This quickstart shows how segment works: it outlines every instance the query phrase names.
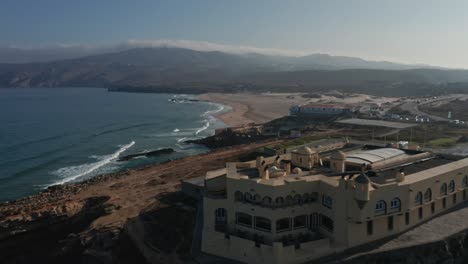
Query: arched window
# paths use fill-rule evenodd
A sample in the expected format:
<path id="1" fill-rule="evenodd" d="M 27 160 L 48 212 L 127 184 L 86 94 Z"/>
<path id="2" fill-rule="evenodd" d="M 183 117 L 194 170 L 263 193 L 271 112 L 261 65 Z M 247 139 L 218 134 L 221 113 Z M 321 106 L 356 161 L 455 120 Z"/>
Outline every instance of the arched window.
<path id="1" fill-rule="evenodd" d="M 302 200 L 301 195 L 297 194 L 296 194 L 293 199 L 294 200 L 294 204 L 297 205 L 298 205 L 302 204 Z"/>
<path id="2" fill-rule="evenodd" d="M 255 203 L 259 203 L 263 200 L 261 200 L 261 196 L 259 194 L 255 194 L 253 198 L 253 202 Z"/>
<path id="3" fill-rule="evenodd" d="M 464 176 L 462 181 L 462 185 L 464 188 L 468 187 L 468 176 Z"/>
<path id="4" fill-rule="evenodd" d="M 245 193 L 244 194 L 244 200 L 247 202 L 252 202 L 253 198 L 251 194 L 247 192 Z"/>
<path id="5" fill-rule="evenodd" d="M 242 202 L 244 197 L 242 193 L 243 192 L 237 191 L 235 193 L 235 201 L 239 201 Z"/>
<path id="6" fill-rule="evenodd" d="M 450 194 L 451 193 L 455 191 L 455 182 L 453 179 L 449 184 L 448 189 Z"/>
<path id="7" fill-rule="evenodd" d="M 445 183 L 443 183 L 440 188 L 440 195 L 447 195 L 447 184 Z"/>
<path id="8" fill-rule="evenodd" d="M 396 197 L 392 199 L 390 204 L 390 208 L 392 212 L 397 212 L 401 211 L 401 200 L 397 197 Z"/>
<path id="9" fill-rule="evenodd" d="M 293 200 L 292 196 L 288 195 L 289 196 L 286 196 L 285 200 L 285 204 L 288 206 L 290 206 L 294 204 L 294 200 Z"/>
<path id="10" fill-rule="evenodd" d="M 424 202 L 430 202 L 432 199 L 432 190 L 429 188 L 425 191 L 424 196 Z"/>
<path id="11" fill-rule="evenodd" d="M 262 204 L 265 206 L 270 207 L 272 203 L 272 198 L 268 196 L 265 196 L 262 200 Z"/>
<path id="12" fill-rule="evenodd" d="M 275 203 L 277 207 L 281 207 L 284 206 L 284 198 L 282 197 L 278 197 L 275 199 Z"/>
<path id="13" fill-rule="evenodd" d="M 378 215 L 386 214 L 387 206 L 385 201 L 383 200 L 379 200 L 375 205 L 375 214 Z"/>
<path id="14" fill-rule="evenodd" d="M 422 192 L 418 192 L 415 197 L 415 204 L 417 205 L 421 205 L 423 202 L 423 197 Z"/>

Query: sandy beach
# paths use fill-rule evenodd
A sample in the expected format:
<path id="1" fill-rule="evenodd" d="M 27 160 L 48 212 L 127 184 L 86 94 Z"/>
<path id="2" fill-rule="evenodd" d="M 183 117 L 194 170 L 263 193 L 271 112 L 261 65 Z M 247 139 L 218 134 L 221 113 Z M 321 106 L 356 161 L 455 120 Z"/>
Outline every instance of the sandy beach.
<path id="1" fill-rule="evenodd" d="M 294 93 L 264 93 L 260 94 L 246 93 L 225 94 L 215 93 L 200 94 L 200 99 L 214 102 L 230 106 L 232 110 L 216 116 L 229 126 L 237 126 L 249 123 L 264 123 L 284 116 L 289 114 L 289 109 L 292 105 L 310 103 L 328 103 L 356 105 L 364 102 L 381 104 L 387 102 L 392 102 L 398 100 L 398 98 L 378 97 L 373 97 L 368 95 L 356 94 L 342 98 L 328 95 L 323 95 L 319 98 L 303 98 L 302 94 Z"/>

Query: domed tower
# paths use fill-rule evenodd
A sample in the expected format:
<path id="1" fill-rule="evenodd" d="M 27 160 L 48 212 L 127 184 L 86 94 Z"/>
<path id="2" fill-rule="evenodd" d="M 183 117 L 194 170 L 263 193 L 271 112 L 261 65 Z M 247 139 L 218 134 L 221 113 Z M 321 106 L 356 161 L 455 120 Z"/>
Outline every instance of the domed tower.
<path id="1" fill-rule="evenodd" d="M 304 146 L 295 151 L 291 152 L 291 161 L 293 165 L 299 167 L 307 169 L 309 169 L 313 168 L 314 164 L 318 162 L 318 155 L 316 151 L 314 151 L 308 147 Z"/>
<path id="2" fill-rule="evenodd" d="M 346 171 L 345 161 L 346 159 L 346 154 L 341 151 L 337 151 L 333 153 L 332 154 L 330 158 L 330 166 L 333 171 L 337 172 L 342 173 Z"/>
<path id="3" fill-rule="evenodd" d="M 363 173 L 361 174 L 355 178 L 355 192 L 354 197 L 357 202 L 360 209 L 363 209 L 365 205 L 370 199 L 370 179 Z"/>

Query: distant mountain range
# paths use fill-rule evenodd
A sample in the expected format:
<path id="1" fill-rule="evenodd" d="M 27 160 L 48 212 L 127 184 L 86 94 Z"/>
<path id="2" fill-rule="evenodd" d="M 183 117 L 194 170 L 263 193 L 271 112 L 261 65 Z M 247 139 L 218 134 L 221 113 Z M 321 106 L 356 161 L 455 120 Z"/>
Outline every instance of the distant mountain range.
<path id="1" fill-rule="evenodd" d="M 276 56 L 255 53 L 235 54 L 216 51 L 199 51 L 181 48 L 162 47 L 136 48 L 107 53 L 46 62 L 18 63 L 0 63 L 0 87 L 108 87 L 115 90 L 136 91 L 175 92 L 236 91 L 242 90 L 257 91 L 310 91 L 334 89 L 382 93 L 389 89 L 394 92 L 402 87 L 401 93 L 406 91 L 410 83 L 413 87 L 421 87 L 422 91 L 434 89 L 445 89 L 455 87 L 459 90 L 464 90 L 462 83 L 468 82 L 468 71 L 447 69 L 421 65 L 410 65 L 387 62 L 368 61 L 358 58 L 317 54 L 300 57 Z"/>

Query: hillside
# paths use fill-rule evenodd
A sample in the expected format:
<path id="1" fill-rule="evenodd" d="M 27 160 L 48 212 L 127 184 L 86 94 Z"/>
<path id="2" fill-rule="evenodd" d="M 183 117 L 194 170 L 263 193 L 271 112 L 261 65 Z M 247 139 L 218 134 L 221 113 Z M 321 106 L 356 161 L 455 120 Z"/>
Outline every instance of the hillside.
<path id="1" fill-rule="evenodd" d="M 250 54 L 237 55 L 215 51 L 205 52 L 179 48 L 140 48 L 73 59 L 42 63 L 12 64 L 0 64 L 0 87 L 108 87 L 114 90 L 156 92 L 175 92 L 194 93 L 214 91 L 223 92 L 248 91 L 284 91 L 305 92 L 327 90 L 331 89 L 385 95 L 411 95 L 441 93 L 454 89 L 458 92 L 465 92 L 468 80 L 468 71 L 431 68 L 412 68 L 418 66 L 404 65 L 387 62 L 373 62 L 355 58 L 334 56 L 319 54 L 302 57 L 285 57 Z"/>

